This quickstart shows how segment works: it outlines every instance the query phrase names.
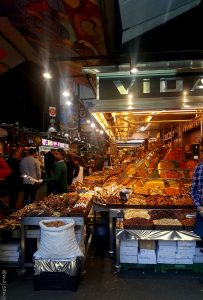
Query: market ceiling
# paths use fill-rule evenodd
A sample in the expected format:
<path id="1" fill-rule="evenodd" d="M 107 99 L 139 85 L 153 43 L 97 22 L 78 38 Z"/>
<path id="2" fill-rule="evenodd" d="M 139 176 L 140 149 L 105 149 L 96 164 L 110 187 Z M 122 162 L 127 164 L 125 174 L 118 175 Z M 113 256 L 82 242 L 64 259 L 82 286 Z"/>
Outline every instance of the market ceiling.
<path id="1" fill-rule="evenodd" d="M 168 1 L 158 0 L 154 1 L 146 0 L 139 1 L 105 0 L 98 1 L 94 0 L 40 0 L 36 1 L 26 0 L 1 0 L 0 5 L 1 16 L 0 21 L 0 74 L 26 61 L 30 61 L 46 68 L 51 68 L 61 78 L 66 78 L 69 82 L 75 82 L 90 87 L 96 92 L 96 69 L 100 72 L 112 72 L 112 68 L 119 71 L 126 68 L 130 69 L 132 63 L 139 65 L 141 70 L 150 71 L 154 69 L 167 69 L 167 61 L 186 61 L 186 65 L 181 65 L 182 70 L 194 69 L 201 73 L 203 67 L 202 58 L 203 51 L 201 35 L 203 6 L 202 1 L 196 0 L 172 0 Z M 115 125 L 119 127 L 127 122 L 123 121 Z M 134 120 L 134 124 L 140 120 L 139 116 Z M 109 116 L 103 115 L 108 122 Z M 175 69 L 181 67 L 176 64 Z M 103 70 L 103 66 L 110 69 Z M 188 119 L 184 115 L 181 119 Z M 83 71 L 89 68 L 89 72 Z M 171 120 L 170 116 L 165 118 Z"/>

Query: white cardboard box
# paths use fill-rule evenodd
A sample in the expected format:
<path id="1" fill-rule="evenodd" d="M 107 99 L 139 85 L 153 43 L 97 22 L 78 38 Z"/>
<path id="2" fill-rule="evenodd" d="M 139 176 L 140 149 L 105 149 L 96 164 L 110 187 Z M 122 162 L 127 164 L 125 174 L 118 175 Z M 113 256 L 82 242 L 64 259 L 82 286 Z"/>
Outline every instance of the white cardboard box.
<path id="1" fill-rule="evenodd" d="M 159 257 L 159 259 L 157 256 L 157 263 L 168 264 L 175 264 L 176 262 L 175 256 L 174 258 L 163 258 Z"/>
<path id="2" fill-rule="evenodd" d="M 181 254 L 177 253 L 176 252 L 176 257 L 175 255 L 176 259 L 193 259 L 194 254 L 188 253 Z"/>
<path id="3" fill-rule="evenodd" d="M 132 246 L 137 247 L 138 247 L 138 240 L 121 240 L 120 242 L 120 246 L 123 247 L 134 247 Z"/>
<path id="4" fill-rule="evenodd" d="M 185 256 L 193 256 L 195 253 L 195 249 L 188 249 L 190 250 L 186 249 L 188 250 L 177 249 L 176 254 L 182 256 L 180 255 Z"/>
<path id="5" fill-rule="evenodd" d="M 199 256 L 200 255 L 194 255 L 193 260 L 194 263 L 203 263 L 203 255 Z"/>
<path id="6" fill-rule="evenodd" d="M 137 265 L 138 260 L 138 256 L 136 255 L 120 255 L 120 263 L 136 263 Z"/>
<path id="7" fill-rule="evenodd" d="M 156 255 L 156 253 L 154 249 L 140 249 L 139 254 L 145 256 L 152 256 Z"/>
<path id="8" fill-rule="evenodd" d="M 158 250 L 157 255 L 157 259 L 160 258 L 171 258 L 169 259 L 174 258 L 176 257 L 176 253 L 174 252 L 168 252 L 170 253 L 164 252 L 159 252 Z"/>
<path id="9" fill-rule="evenodd" d="M 196 247 L 196 241 L 177 241 L 177 247 L 190 247 L 188 248 L 192 247 L 192 248 Z"/>
<path id="10" fill-rule="evenodd" d="M 138 255 L 138 247 L 121 247 L 120 250 L 120 254 L 127 255 Z"/>
<path id="11" fill-rule="evenodd" d="M 176 241 L 171 241 L 165 240 L 167 241 L 163 240 L 164 241 L 161 240 L 157 242 L 159 243 L 158 244 L 159 248 L 163 246 L 163 247 L 167 247 L 165 246 L 170 247 L 176 248 Z"/>
<path id="12" fill-rule="evenodd" d="M 193 264 L 193 258 L 187 258 L 177 259 L 176 257 L 176 264 Z"/>
<path id="13" fill-rule="evenodd" d="M 196 247 L 195 250 L 195 255 L 202 256 L 203 256 L 203 252 L 199 251 L 203 249 L 201 248 Z"/>
<path id="14" fill-rule="evenodd" d="M 140 257 L 138 254 L 138 264 L 156 264 L 157 263 L 156 256 L 154 257 Z"/>
<path id="15" fill-rule="evenodd" d="M 166 247 L 162 248 L 158 248 L 157 250 L 157 253 L 163 253 L 163 255 L 165 255 L 170 254 L 168 255 L 173 254 L 175 254 L 177 250 L 176 248 L 171 248 Z"/>

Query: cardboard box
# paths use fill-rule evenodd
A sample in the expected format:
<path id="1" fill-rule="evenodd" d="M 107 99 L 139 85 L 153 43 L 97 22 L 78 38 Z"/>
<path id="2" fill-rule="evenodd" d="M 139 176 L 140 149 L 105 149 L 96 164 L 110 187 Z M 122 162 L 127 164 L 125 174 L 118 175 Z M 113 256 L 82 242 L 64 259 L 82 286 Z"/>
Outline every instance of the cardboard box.
<path id="1" fill-rule="evenodd" d="M 177 241 L 177 247 L 180 248 L 178 247 L 182 248 L 180 247 L 195 248 L 196 246 L 196 241 Z"/>
<path id="2" fill-rule="evenodd" d="M 138 240 L 121 240 L 120 242 L 120 246 L 123 247 L 134 247 L 132 246 L 137 247 L 138 247 Z"/>
<path id="3" fill-rule="evenodd" d="M 183 258 L 181 259 L 176 259 L 176 264 L 193 264 L 193 258 Z"/>
<path id="4" fill-rule="evenodd" d="M 140 248 L 139 253 L 140 255 L 145 256 L 152 256 L 156 255 L 156 253 L 154 249 L 144 249 Z"/>
<path id="5" fill-rule="evenodd" d="M 175 256 L 174 258 L 163 258 L 159 257 L 159 259 L 157 256 L 157 263 L 166 264 L 175 264 L 176 262 Z"/>
<path id="6" fill-rule="evenodd" d="M 156 264 L 157 263 L 156 256 L 154 257 L 143 257 L 138 255 L 138 264 Z"/>
<path id="7" fill-rule="evenodd" d="M 193 259 L 194 255 L 195 254 L 189 253 L 183 253 L 185 254 L 181 253 L 183 254 L 176 253 L 176 257 L 175 255 L 176 259 Z"/>
<path id="8" fill-rule="evenodd" d="M 203 254 L 202 256 L 196 255 L 194 255 L 193 258 L 193 262 L 196 263 L 203 263 Z"/>
<path id="9" fill-rule="evenodd" d="M 168 254 L 172 253 L 176 253 L 177 252 L 177 248 L 175 247 L 176 248 L 172 247 L 160 247 L 162 248 L 158 248 L 157 251 L 157 252 L 162 253 L 165 255 L 166 253 L 170 253 Z"/>
<path id="10" fill-rule="evenodd" d="M 121 247 L 120 250 L 120 254 L 127 255 L 138 255 L 138 247 Z"/>
<path id="11" fill-rule="evenodd" d="M 138 256 L 136 255 L 120 255 L 120 263 L 133 263 L 137 264 L 138 260 Z"/>
<path id="12" fill-rule="evenodd" d="M 185 250 L 179 249 L 177 249 L 176 254 L 176 255 L 185 256 L 183 257 L 188 256 L 193 256 L 195 253 L 195 249 L 188 249 L 190 250 L 186 249 L 188 250 L 183 249 Z"/>
<path id="13" fill-rule="evenodd" d="M 200 248 L 196 247 L 195 250 L 195 255 L 202 256 L 203 256 L 203 252 L 200 251 L 203 249 L 203 248 Z"/>
<path id="14" fill-rule="evenodd" d="M 157 258 L 175 258 L 176 257 L 176 253 L 174 252 L 163 252 L 157 251 Z"/>
<path id="15" fill-rule="evenodd" d="M 163 246 L 163 247 L 167 247 L 165 246 L 170 247 L 176 248 L 176 241 L 171 241 L 165 240 L 167 241 L 163 240 L 164 241 L 160 240 L 162 241 L 158 241 L 158 246 L 159 248 Z"/>
<path id="16" fill-rule="evenodd" d="M 139 240 L 139 246 L 140 250 L 143 249 L 150 249 L 154 250 L 156 249 L 156 245 L 155 241 L 151 240 L 153 241 L 149 240 Z"/>
<path id="17" fill-rule="evenodd" d="M 4 243 L 0 244 L 0 251 L 18 251 L 20 248 L 20 243 L 18 242 L 15 242 L 11 243 Z"/>

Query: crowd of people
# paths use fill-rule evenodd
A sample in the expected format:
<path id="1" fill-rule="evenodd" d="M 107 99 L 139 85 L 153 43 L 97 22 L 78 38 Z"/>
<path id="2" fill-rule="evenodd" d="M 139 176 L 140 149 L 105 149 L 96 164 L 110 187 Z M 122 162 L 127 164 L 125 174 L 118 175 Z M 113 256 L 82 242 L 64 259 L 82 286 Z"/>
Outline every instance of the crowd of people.
<path id="1" fill-rule="evenodd" d="M 45 182 L 47 187 L 46 193 L 47 195 L 54 194 L 66 193 L 71 186 L 73 184 L 78 181 L 82 182 L 83 176 L 87 176 L 96 171 L 101 171 L 105 164 L 105 160 L 104 156 L 97 154 L 85 156 L 78 156 L 74 154 L 67 153 L 62 149 L 51 149 L 47 152 L 38 153 L 36 148 L 29 148 L 27 152 L 21 150 L 21 148 L 13 150 L 11 154 L 7 159 L 3 159 L 3 144 L 0 142 L 0 180 L 6 183 L 9 199 L 9 211 L 12 211 L 16 210 L 16 206 L 19 196 L 20 191 L 23 191 L 23 206 L 30 204 L 36 201 L 38 188 Z"/>

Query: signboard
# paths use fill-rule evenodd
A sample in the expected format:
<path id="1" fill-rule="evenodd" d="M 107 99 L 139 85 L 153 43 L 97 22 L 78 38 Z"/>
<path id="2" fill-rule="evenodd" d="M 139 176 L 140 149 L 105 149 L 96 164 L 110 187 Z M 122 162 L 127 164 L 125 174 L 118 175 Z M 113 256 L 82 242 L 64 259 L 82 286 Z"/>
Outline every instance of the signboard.
<path id="1" fill-rule="evenodd" d="M 56 107 L 49 107 L 49 116 L 52 117 L 56 117 Z"/>
<path id="2" fill-rule="evenodd" d="M 139 98 L 160 98 L 175 97 L 182 96 L 184 91 L 187 91 L 187 96 L 203 96 L 203 73 L 183 73 L 185 74 L 180 74 L 157 76 L 149 74 L 150 75 L 144 75 L 140 74 L 135 76 L 131 75 L 110 77 L 103 77 L 98 76 L 99 87 L 99 92 L 97 96 L 97 100 L 119 100 L 117 99 L 129 100 L 128 96 L 132 94 L 134 99 Z"/>
<path id="3" fill-rule="evenodd" d="M 43 146 L 47 146 L 55 148 L 63 148 L 67 150 L 69 149 L 69 145 L 64 143 L 59 142 L 46 139 L 42 139 L 42 144 Z"/>

